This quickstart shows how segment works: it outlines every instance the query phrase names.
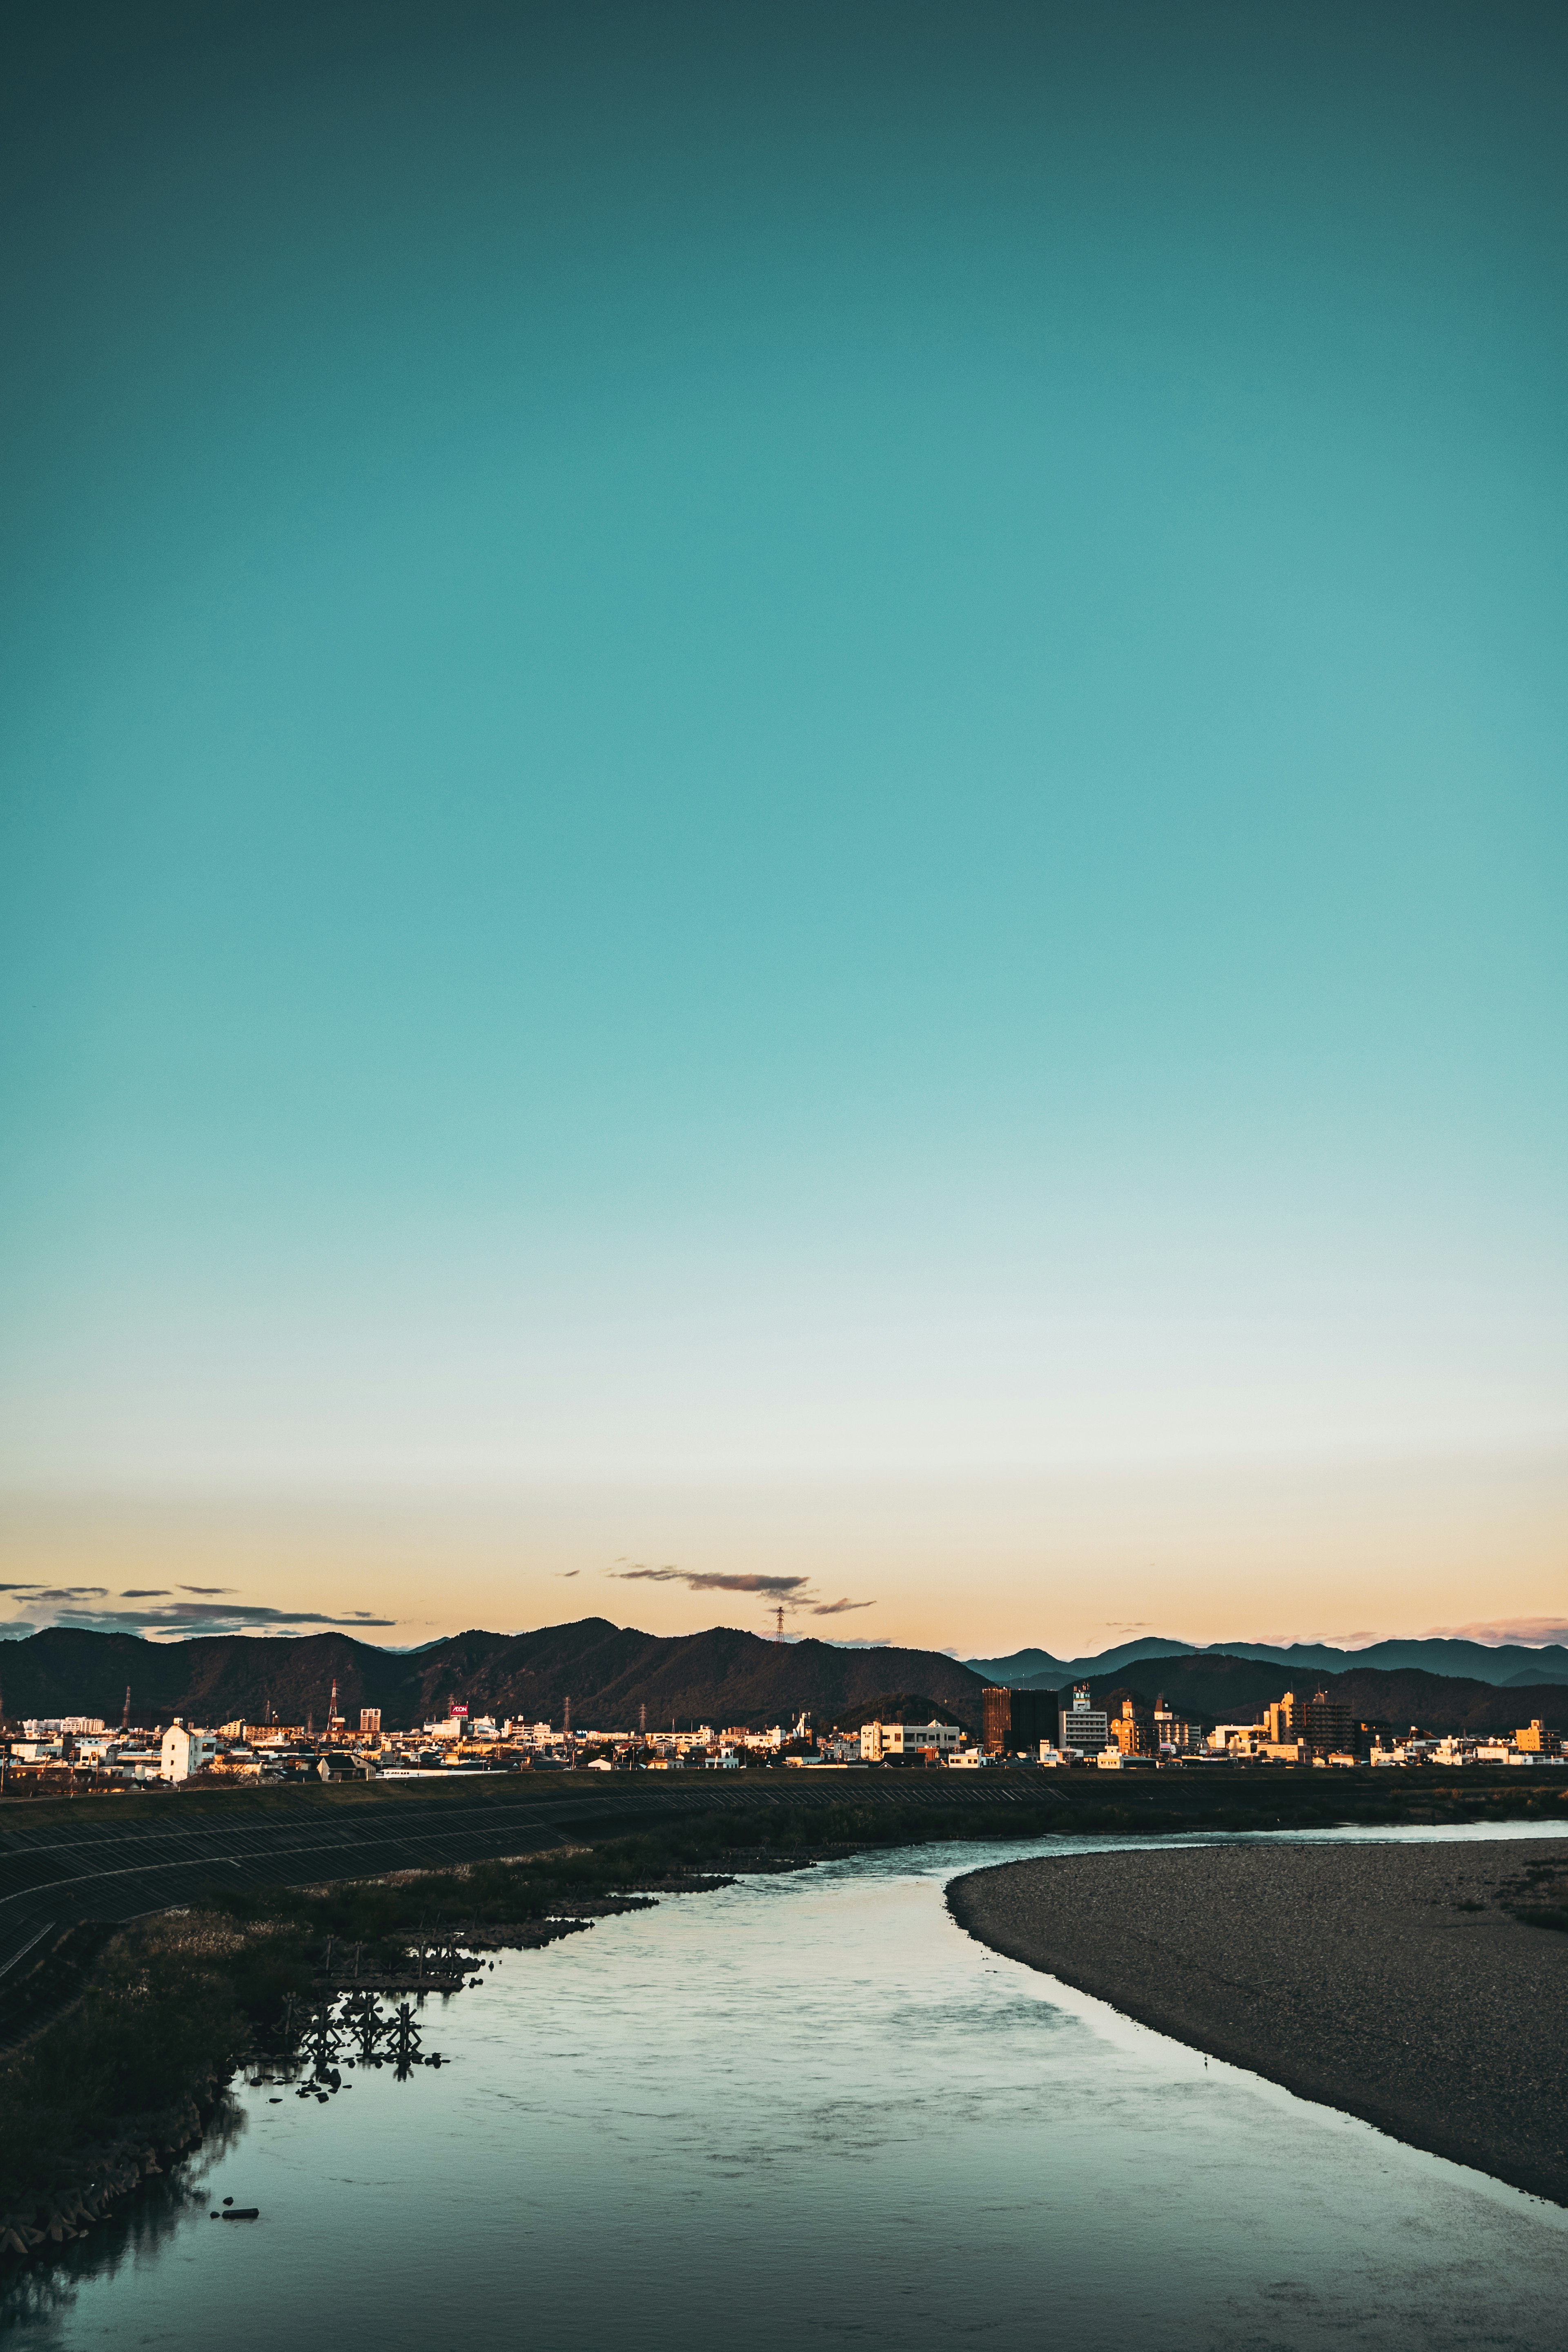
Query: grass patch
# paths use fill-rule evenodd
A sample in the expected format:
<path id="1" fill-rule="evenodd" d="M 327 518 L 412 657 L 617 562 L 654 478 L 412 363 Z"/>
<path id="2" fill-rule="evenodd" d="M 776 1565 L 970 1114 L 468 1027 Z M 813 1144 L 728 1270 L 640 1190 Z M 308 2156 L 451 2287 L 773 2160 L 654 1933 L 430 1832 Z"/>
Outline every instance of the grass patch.
<path id="1" fill-rule="evenodd" d="M 174 2145 L 173 2122 L 183 2119 L 195 2098 L 228 2073 L 252 2039 L 251 2014 L 281 2003 L 283 1992 L 309 1979 L 303 1944 L 273 1927 L 243 1929 L 218 1913 L 191 1912 L 163 1916 L 114 1933 L 97 1955 L 79 2000 L 0 2063 L 0 2208 L 31 2207 L 80 2185 L 103 2145 L 127 2136 Z"/>

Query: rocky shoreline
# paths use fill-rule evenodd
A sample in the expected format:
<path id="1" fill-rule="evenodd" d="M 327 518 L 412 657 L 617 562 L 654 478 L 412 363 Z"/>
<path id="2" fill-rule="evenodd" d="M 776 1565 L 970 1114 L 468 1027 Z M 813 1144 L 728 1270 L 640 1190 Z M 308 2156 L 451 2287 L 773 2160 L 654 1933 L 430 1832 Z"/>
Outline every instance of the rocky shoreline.
<path id="1" fill-rule="evenodd" d="M 63 2247 L 107 2218 L 113 2206 L 200 2146 L 205 2124 L 222 2091 L 216 2076 L 208 2083 L 205 2108 L 194 2096 L 171 2108 L 136 2119 L 135 2126 L 107 2143 L 80 2151 L 81 2186 L 54 2192 L 29 2207 L 0 2213 L 0 2254 L 26 2258 L 41 2247 Z"/>
<path id="2" fill-rule="evenodd" d="M 972 1873 L 951 1883 L 947 1901 L 956 1922 L 990 1948 L 1047 1973 L 1173 2038 L 1279 2084 L 1300 2096 L 1363 2117 L 1387 2134 L 1568 2206 L 1568 1936 L 1547 1929 L 1553 1874 L 1568 1872 L 1568 1843 L 1552 1839 L 1232 1845 L 1061 1855 Z"/>

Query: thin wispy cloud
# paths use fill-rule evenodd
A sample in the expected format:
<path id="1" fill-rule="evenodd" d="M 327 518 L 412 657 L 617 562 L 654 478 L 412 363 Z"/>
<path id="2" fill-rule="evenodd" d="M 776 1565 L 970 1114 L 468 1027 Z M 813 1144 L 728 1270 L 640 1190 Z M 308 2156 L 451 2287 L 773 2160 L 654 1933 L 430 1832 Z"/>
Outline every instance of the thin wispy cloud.
<path id="1" fill-rule="evenodd" d="M 1509 1645 L 1539 1646 L 1568 1643 L 1568 1618 L 1560 1615 L 1483 1621 L 1429 1629 L 1429 1638 L 1466 1639 L 1494 1646 Z"/>
<path id="2" fill-rule="evenodd" d="M 50 1587 L 34 1583 L 0 1586 L 0 1590 L 13 1591 L 22 1596 L 26 1605 L 61 1603 L 79 1599 L 107 1598 L 107 1587 Z"/>
<path id="3" fill-rule="evenodd" d="M 877 1605 L 874 1601 L 857 1601 L 847 1599 L 841 1599 L 834 1601 L 809 1604 L 809 1613 L 818 1616 L 827 1616 L 867 1609 Z"/>

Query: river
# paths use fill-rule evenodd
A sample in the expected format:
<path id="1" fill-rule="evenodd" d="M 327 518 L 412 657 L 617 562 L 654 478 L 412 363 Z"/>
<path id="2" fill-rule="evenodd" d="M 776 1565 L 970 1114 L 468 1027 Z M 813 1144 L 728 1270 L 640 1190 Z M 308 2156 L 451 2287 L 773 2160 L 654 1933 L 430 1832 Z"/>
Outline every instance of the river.
<path id="1" fill-rule="evenodd" d="M 408 2074 L 342 2068 L 342 2091 L 323 2105 L 273 2084 L 236 2084 L 229 2111 L 201 2154 L 0 2303 L 0 2326 L 16 2352 L 341 2344 L 388 2352 L 471 2352 L 475 2346 L 634 2343 L 647 2352 L 767 2352 L 820 2345 L 1137 2342 L 1161 2352 L 1460 2351 L 1562 2343 L 1568 2215 L 1175 2044 L 967 1938 L 946 1915 L 942 1885 L 962 1870 L 1064 1848 L 1041 1842 L 900 1850 L 659 1903 L 535 1953 L 504 1956 L 478 1990 L 426 2004 L 423 2043 L 453 2063 Z M 208 2216 L 225 2197 L 261 2211 L 257 2222 L 218 2226 Z"/>

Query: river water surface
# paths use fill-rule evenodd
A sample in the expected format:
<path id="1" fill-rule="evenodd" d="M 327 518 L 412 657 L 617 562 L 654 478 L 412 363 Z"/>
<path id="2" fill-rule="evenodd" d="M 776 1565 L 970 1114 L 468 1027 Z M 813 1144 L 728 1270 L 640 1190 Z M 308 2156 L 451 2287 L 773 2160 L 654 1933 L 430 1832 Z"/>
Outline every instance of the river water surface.
<path id="1" fill-rule="evenodd" d="M 194 2161 L 70 2251 L 71 2262 L 12 2287 L 0 2323 L 17 2352 L 89 2352 L 89 2347 L 374 2347 L 393 2352 L 452 2352 L 483 2344 L 759 2352 L 891 2338 L 900 2347 L 1137 2341 L 1163 2352 L 1311 2352 L 1336 2346 L 1447 2352 L 1567 2343 L 1568 2214 L 1212 2062 L 972 1941 L 948 1917 L 942 1889 L 960 1871 L 1035 1853 L 1083 1852 L 1080 1842 L 907 1849 L 662 1902 L 537 1952 L 505 1956 L 479 1990 L 425 2005 L 424 2043 L 454 2062 L 439 2070 L 342 2072 L 345 2088 L 324 2105 L 268 2084 L 235 2087 L 231 2117 Z M 258 2222 L 217 2227 L 208 2216 L 223 2197 L 261 2209 Z"/>

